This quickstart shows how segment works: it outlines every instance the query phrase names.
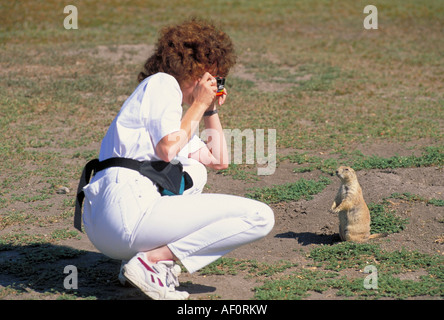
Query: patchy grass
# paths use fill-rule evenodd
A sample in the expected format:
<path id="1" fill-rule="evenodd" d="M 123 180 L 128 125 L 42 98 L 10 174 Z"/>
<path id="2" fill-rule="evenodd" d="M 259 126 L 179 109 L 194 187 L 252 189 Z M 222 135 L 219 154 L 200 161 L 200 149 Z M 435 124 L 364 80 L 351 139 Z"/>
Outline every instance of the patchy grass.
<path id="1" fill-rule="evenodd" d="M 236 275 L 240 272 L 246 272 L 248 277 L 255 277 L 262 276 L 269 277 L 276 274 L 284 271 L 290 268 L 295 267 L 298 265 L 284 260 L 272 264 L 266 263 L 260 263 L 254 260 L 242 260 L 231 258 L 227 258 L 223 257 L 204 268 L 198 272 L 202 275 Z"/>
<path id="2" fill-rule="evenodd" d="M 65 30 L 63 26 L 65 2 L 49 1 L 1 1 L 0 8 L 0 253 L 18 252 L 20 259 L 11 261 L 0 260 L 1 269 L 14 276 L 31 275 L 19 266 L 32 268 L 32 262 L 40 266 L 41 277 L 33 281 L 40 297 L 65 299 L 90 298 L 89 294 L 63 292 L 61 274 L 53 268 L 58 260 L 81 256 L 85 253 L 53 247 L 65 241 L 75 241 L 81 236 L 72 230 L 73 194 L 59 195 L 56 191 L 61 185 L 74 191 L 84 162 L 97 156 L 101 139 L 125 99 L 137 85 L 136 77 L 156 38 L 160 27 L 189 16 L 198 16 L 211 19 L 229 33 L 236 45 L 240 62 L 226 80 L 230 96 L 220 113 L 224 128 L 274 128 L 277 133 L 277 147 L 329 154 L 328 159 L 294 153 L 286 159 L 298 164 L 295 172 L 320 170 L 331 174 L 339 164 L 348 164 L 356 169 L 443 166 L 443 149 L 444 89 L 442 80 L 444 44 L 442 38 L 444 7 L 441 0 L 374 1 L 380 15 L 379 30 L 364 30 L 362 25 L 364 1 L 309 1 L 275 0 L 182 1 L 75 1 L 79 15 L 79 30 Z M 293 267 L 284 262 L 268 266 L 254 261 L 225 260 L 205 270 L 210 273 L 222 272 L 226 275 L 242 271 L 263 277 L 268 273 L 280 279 L 269 279 L 256 290 L 256 299 L 297 299 L 311 296 L 309 291 L 335 290 L 343 296 L 404 298 L 422 295 L 442 296 L 442 270 L 432 256 L 395 257 L 396 253 L 383 253 L 375 247 L 354 247 L 353 262 L 369 257 L 384 265 L 388 263 L 382 256 L 393 254 L 387 259 L 403 265 L 410 259 L 427 273 L 421 281 L 412 281 L 381 275 L 379 292 L 362 290 L 362 276 L 353 281 L 345 278 L 337 271 L 303 270 L 291 275 L 282 275 Z M 317 180 L 302 180 L 282 186 L 251 189 L 250 197 L 271 203 L 308 199 L 328 186 L 328 179 L 321 177 Z M 417 144 L 415 148 L 424 152 L 421 156 L 366 157 L 356 151 L 354 146 L 381 142 Z M 101 292 L 118 270 L 118 266 L 98 260 L 89 267 L 83 267 L 90 275 L 84 284 L 96 288 L 91 298 L 109 298 L 110 294 Z M 231 165 L 223 174 L 254 184 L 259 179 L 242 165 Z M 0 297 L 28 297 L 28 281 L 18 284 L 0 288 Z M 382 202 L 371 209 L 379 226 L 385 230 L 393 221 L 387 218 L 387 207 Z M 409 194 L 398 194 L 398 198 L 408 201 L 421 201 L 439 208 L 444 204 L 441 199 L 425 199 Z M 318 252 L 316 263 L 330 266 L 326 252 Z M 332 246 L 339 258 L 351 248 Z M 46 284 L 54 273 L 60 277 L 47 288 Z M 121 45 L 134 45 L 133 49 L 122 54 Z"/>
<path id="3" fill-rule="evenodd" d="M 394 193 L 388 198 L 399 199 L 404 200 L 410 202 L 422 202 L 428 204 L 426 205 L 431 205 L 435 206 L 440 207 L 444 206 L 444 201 L 440 199 L 432 199 L 434 198 L 427 199 L 418 195 L 413 194 L 409 193 L 401 193 L 403 194 L 398 193 Z"/>
<path id="4" fill-rule="evenodd" d="M 443 257 L 438 255 L 430 255 L 404 250 L 392 252 L 381 250 L 377 244 L 359 244 L 347 242 L 343 242 L 330 246 L 321 246 L 312 250 L 307 256 L 313 260 L 313 266 L 309 269 L 304 269 L 282 277 L 277 280 L 271 279 L 265 281 L 263 285 L 255 288 L 255 299 L 269 299 L 290 300 L 308 298 L 312 292 L 324 292 L 328 290 L 333 290 L 337 296 L 367 299 L 390 298 L 403 299 L 426 295 L 441 297 L 444 293 L 443 278 Z M 364 282 L 368 274 L 364 273 L 365 266 L 374 266 L 376 281 L 376 288 L 366 288 Z M 398 275 L 402 273 L 417 271 L 422 269 L 425 273 L 417 280 L 400 279 Z M 356 273 L 353 277 L 345 275 L 345 271 Z"/>
<path id="5" fill-rule="evenodd" d="M 330 179 L 322 176 L 318 181 L 301 179 L 296 182 L 282 185 L 277 185 L 270 187 L 258 188 L 254 188 L 251 193 L 247 193 L 246 196 L 250 198 L 255 199 L 268 204 L 272 204 L 281 202 L 296 201 L 302 199 L 310 200 L 316 194 L 321 192 L 325 187 L 331 183 Z"/>
<path id="6" fill-rule="evenodd" d="M 389 204 L 386 198 L 380 204 L 370 203 L 368 207 L 370 211 L 371 221 L 371 226 L 370 224 L 372 234 L 383 233 L 396 233 L 402 231 L 408 223 L 408 219 L 404 219 L 397 216 L 394 210 L 389 209 Z"/>
<path id="7" fill-rule="evenodd" d="M 387 158 L 374 155 L 370 156 L 364 156 L 360 151 L 356 150 L 350 154 L 342 154 L 339 159 L 333 158 L 324 159 L 318 156 L 311 156 L 306 153 L 295 152 L 289 155 L 281 157 L 280 161 L 287 160 L 298 165 L 293 171 L 297 173 L 319 170 L 324 173 L 333 174 L 338 167 L 342 165 L 350 166 L 356 170 L 383 169 L 387 169 L 436 166 L 444 166 L 444 147 L 440 146 L 432 147 L 425 147 L 421 156 L 398 156 L 398 155 Z"/>

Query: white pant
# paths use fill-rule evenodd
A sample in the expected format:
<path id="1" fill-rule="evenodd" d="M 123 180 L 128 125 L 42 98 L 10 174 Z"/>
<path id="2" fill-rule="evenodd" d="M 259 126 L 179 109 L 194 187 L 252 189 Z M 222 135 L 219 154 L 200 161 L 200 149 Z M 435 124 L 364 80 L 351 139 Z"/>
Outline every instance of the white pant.
<path id="1" fill-rule="evenodd" d="M 274 225 L 274 214 L 268 206 L 258 201 L 230 195 L 214 194 L 200 194 L 206 182 L 206 169 L 199 163 L 191 161 L 183 167 L 193 178 L 194 186 L 181 196 L 160 196 L 152 182 L 135 171 L 122 168 L 111 168 L 97 174 L 85 189 L 84 221 L 85 229 L 92 243 L 104 254 L 115 259 L 128 260 L 139 252 L 148 251 L 166 244 L 191 274 L 238 247 L 257 240 L 267 235 Z"/>

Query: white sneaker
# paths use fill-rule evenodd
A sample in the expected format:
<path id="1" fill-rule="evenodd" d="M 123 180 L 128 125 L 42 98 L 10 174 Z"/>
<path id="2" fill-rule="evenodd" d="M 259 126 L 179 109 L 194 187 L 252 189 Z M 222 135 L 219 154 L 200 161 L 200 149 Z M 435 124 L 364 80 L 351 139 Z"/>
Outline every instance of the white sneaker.
<path id="1" fill-rule="evenodd" d="M 171 271 L 171 274 L 169 274 L 169 282 L 173 283 L 175 287 L 181 286 L 178 280 L 178 278 L 181 273 L 181 267 L 173 262 L 171 261 L 164 261 L 164 264 L 168 266 L 168 265 L 172 264 L 172 267 L 170 267 Z M 123 269 L 124 267 L 128 262 L 128 260 L 122 260 L 120 270 L 118 277 L 118 279 L 121 285 L 127 287 L 132 285 L 128 283 L 128 282 L 123 273 Z"/>
<path id="2" fill-rule="evenodd" d="M 123 266 L 123 276 L 133 285 L 141 290 L 146 295 L 155 300 L 183 300 L 188 298 L 189 294 L 184 291 L 176 291 L 174 287 L 179 285 L 178 276 L 180 273 L 180 266 L 175 266 L 173 261 L 160 261 L 154 264 L 147 261 L 144 253 L 139 253 Z"/>
<path id="3" fill-rule="evenodd" d="M 121 285 L 125 287 L 131 286 L 128 282 L 123 274 L 123 269 L 124 265 L 128 263 L 128 260 L 122 260 L 120 270 L 118 277 L 118 279 Z"/>

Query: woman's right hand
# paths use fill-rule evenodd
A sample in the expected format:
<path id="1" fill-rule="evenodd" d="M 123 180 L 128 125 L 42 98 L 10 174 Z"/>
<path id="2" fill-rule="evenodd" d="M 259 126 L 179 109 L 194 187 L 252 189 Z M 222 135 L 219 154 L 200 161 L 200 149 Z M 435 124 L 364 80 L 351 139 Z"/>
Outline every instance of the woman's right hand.
<path id="1" fill-rule="evenodd" d="M 199 123 L 205 110 L 215 101 L 217 88 L 217 80 L 207 72 L 206 72 L 191 91 L 192 101 L 188 101 L 191 105 L 182 118 L 181 123 L 181 127 L 179 131 L 168 134 L 160 140 L 156 147 L 156 154 L 162 161 L 170 162 L 186 144 L 190 139 L 193 133 L 198 129 Z"/>
<path id="2" fill-rule="evenodd" d="M 198 82 L 195 87 L 193 91 L 193 102 L 205 106 L 205 109 L 209 107 L 214 101 L 216 97 L 217 85 L 217 81 L 210 73 L 206 72 Z"/>

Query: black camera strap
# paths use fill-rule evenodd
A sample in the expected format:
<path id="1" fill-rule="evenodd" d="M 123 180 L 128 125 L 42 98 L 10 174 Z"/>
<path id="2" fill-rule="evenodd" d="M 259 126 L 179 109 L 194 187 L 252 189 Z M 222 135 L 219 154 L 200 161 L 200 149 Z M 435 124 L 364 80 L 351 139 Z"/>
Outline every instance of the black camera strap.
<path id="1" fill-rule="evenodd" d="M 158 186 L 161 195 L 180 195 L 185 190 L 189 189 L 193 184 L 192 179 L 187 172 L 183 171 L 183 167 L 180 162 L 174 163 L 162 161 L 142 161 L 126 158 L 115 157 L 101 161 L 94 159 L 88 162 L 84 168 L 79 183 L 77 191 L 74 221 L 74 227 L 81 231 L 82 215 L 82 206 L 85 195 L 83 189 L 90 181 L 91 176 L 102 170 L 112 167 L 122 167 L 138 171 L 141 174 L 149 179 Z"/>

